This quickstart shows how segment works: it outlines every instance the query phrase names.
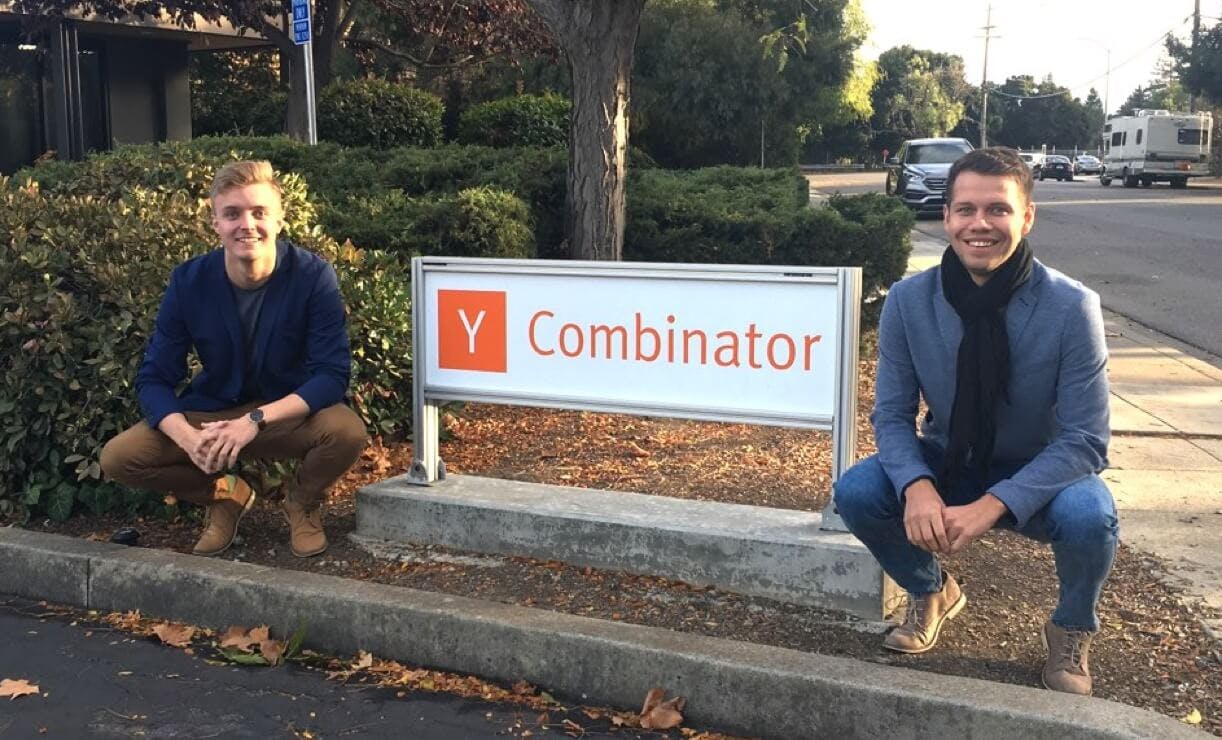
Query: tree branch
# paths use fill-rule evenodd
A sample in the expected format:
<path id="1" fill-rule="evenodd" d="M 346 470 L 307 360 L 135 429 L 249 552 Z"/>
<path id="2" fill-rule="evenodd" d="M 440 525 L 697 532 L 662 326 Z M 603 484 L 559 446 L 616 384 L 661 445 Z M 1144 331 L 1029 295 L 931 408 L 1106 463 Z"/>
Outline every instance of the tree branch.
<path id="1" fill-rule="evenodd" d="M 385 44 L 366 38 L 355 38 L 346 40 L 348 44 L 369 47 L 398 58 L 406 60 L 418 67 L 428 69 L 453 69 L 467 64 L 475 59 L 475 55 L 468 55 L 452 62 L 441 64 L 429 62 L 418 58 L 408 52 L 393 48 Z"/>

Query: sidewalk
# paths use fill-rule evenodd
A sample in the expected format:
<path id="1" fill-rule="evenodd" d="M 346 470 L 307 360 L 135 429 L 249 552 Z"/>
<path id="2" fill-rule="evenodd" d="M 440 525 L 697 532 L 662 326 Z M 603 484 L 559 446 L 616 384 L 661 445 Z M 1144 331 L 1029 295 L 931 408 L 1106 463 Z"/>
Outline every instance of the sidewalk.
<path id="1" fill-rule="evenodd" d="M 1222 610 L 1222 495 L 1222 359 L 1195 349 L 1104 309 L 1109 357 L 1112 438 L 1109 455 L 1111 466 L 1103 475 L 1116 499 L 1120 516 L 1122 541 L 1165 561 L 1168 581 L 1184 589 L 1186 597 L 1201 600 L 1214 610 Z M 946 243 L 914 231 L 909 273 L 938 265 Z M 1222 640 L 1222 619 L 1211 619 L 1205 624 L 1215 638 Z"/>

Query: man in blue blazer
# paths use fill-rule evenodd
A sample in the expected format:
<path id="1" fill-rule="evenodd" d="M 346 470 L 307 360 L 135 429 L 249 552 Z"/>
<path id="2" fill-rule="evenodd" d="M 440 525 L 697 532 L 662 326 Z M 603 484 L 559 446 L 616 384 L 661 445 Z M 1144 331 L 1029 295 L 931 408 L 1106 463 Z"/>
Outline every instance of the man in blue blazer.
<path id="1" fill-rule="evenodd" d="M 940 567 L 936 555 L 956 553 L 996 526 L 1052 544 L 1060 586 L 1059 602 L 1041 633 L 1049 654 L 1041 676 L 1047 689 L 1090 694 L 1089 645 L 1098 623 L 1095 607 L 1115 554 L 1118 529 L 1113 498 L 1098 474 L 1106 467 L 1109 426 L 1106 348 L 1099 299 L 1094 292 L 1034 259 L 1026 239 L 1035 219 L 1031 173 L 1013 150 L 995 148 L 972 151 L 953 164 L 949 176 L 943 224 L 951 242 L 939 266 L 896 283 L 886 298 L 879 328 L 876 402 L 872 417 L 879 452 L 848 470 L 835 485 L 835 505 L 851 531 L 868 546 L 886 572 L 910 595 L 905 621 L 886 636 L 883 647 L 903 653 L 921 653 L 933 648 L 945 623 L 962 609 L 967 600 L 956 581 Z M 918 435 L 915 422 L 922 399 L 926 407 Z"/>
<path id="2" fill-rule="evenodd" d="M 101 465 L 108 477 L 127 485 L 155 490 L 207 507 L 207 521 L 193 553 L 217 556 L 233 543 L 241 517 L 254 505 L 255 493 L 238 475 L 224 475 L 243 459 L 298 459 L 296 478 L 287 482 L 283 510 L 289 526 L 291 552 L 302 558 L 321 553 L 327 545 L 319 508 L 328 488 L 356 461 L 366 442 L 365 423 L 344 403 L 351 364 L 344 309 L 334 268 L 312 253 L 277 238 L 283 226 L 282 190 L 268 162 L 235 162 L 218 169 L 211 192 L 212 222 L 222 247 L 179 265 L 171 275 L 135 385 L 145 419 L 109 441 L 101 454 Z M 181 392 L 175 392 L 187 377 L 187 358 L 193 348 L 202 367 Z"/>

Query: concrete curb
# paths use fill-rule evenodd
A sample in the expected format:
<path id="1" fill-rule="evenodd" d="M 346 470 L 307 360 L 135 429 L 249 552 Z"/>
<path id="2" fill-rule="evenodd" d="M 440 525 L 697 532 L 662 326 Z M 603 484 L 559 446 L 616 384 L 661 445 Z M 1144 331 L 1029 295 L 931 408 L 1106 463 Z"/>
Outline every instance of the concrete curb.
<path id="1" fill-rule="evenodd" d="M 881 666 L 844 659 L 313 574 L 80 540 L 10 528 L 0 529 L 0 591 L 106 611 L 140 610 L 144 614 L 218 628 L 236 624 L 267 623 L 282 634 L 304 622 L 309 646 L 342 654 L 362 650 L 416 664 L 510 682 L 521 679 L 587 702 L 632 708 L 655 685 L 688 698 L 687 721 L 728 731 L 773 737 L 817 737 L 874 738 L 893 735 L 915 738 L 1200 738 L 1204 735 L 1170 718 L 1121 704 L 1008 685 Z"/>

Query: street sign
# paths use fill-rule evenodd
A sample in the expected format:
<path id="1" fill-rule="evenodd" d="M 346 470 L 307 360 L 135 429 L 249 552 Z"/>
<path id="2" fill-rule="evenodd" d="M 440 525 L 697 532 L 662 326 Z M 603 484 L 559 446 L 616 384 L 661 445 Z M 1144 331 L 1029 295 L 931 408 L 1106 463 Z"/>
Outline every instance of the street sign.
<path id="1" fill-rule="evenodd" d="M 295 44 L 302 45 L 311 42 L 311 29 L 309 0 L 293 0 L 292 5 L 292 31 Z"/>

